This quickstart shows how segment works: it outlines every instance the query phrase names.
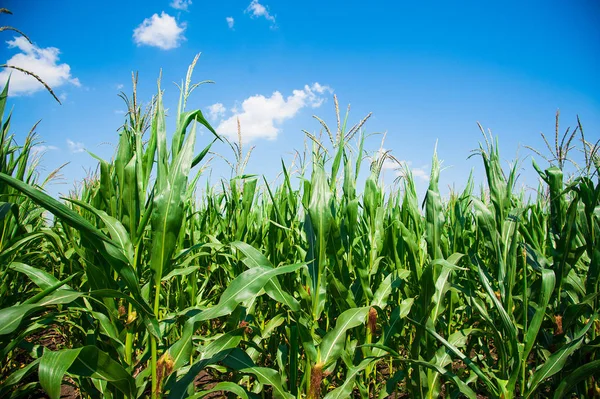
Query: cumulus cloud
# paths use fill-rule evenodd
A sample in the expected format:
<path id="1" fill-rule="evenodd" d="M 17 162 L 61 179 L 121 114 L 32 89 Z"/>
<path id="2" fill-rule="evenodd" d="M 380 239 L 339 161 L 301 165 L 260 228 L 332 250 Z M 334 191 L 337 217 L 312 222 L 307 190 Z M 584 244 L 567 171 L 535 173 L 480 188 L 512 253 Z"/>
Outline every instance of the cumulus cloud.
<path id="1" fill-rule="evenodd" d="M 173 0 L 170 4 L 171 7 L 175 9 L 186 11 L 188 10 L 188 8 L 192 3 L 192 1 L 190 0 Z"/>
<path id="2" fill-rule="evenodd" d="M 209 118 L 213 121 L 215 121 L 226 113 L 226 109 L 222 103 L 216 103 L 207 107 Z"/>
<path id="3" fill-rule="evenodd" d="M 429 171 L 428 173 L 425 168 L 412 168 L 411 171 L 414 177 L 420 178 L 421 179 L 425 181 L 429 181 L 430 177 Z"/>
<path id="4" fill-rule="evenodd" d="M 216 130 L 220 134 L 233 139 L 237 138 L 237 120 L 240 120 L 243 140 L 247 142 L 262 138 L 272 140 L 276 138 L 280 132 L 280 125 L 286 120 L 293 118 L 301 109 L 306 107 L 315 108 L 320 107 L 324 100 L 324 94 L 333 92 L 330 87 L 315 82 L 312 86 L 305 85 L 303 89 L 295 90 L 286 98 L 277 90 L 269 97 L 262 95 L 254 95 L 244 100 L 241 104 L 241 109 L 236 106 L 230 111 L 234 114 L 227 119 L 221 120 Z"/>
<path id="5" fill-rule="evenodd" d="M 250 14 L 252 18 L 257 18 L 262 17 L 271 22 L 275 24 L 276 20 L 274 16 L 270 14 L 268 9 L 263 5 L 259 3 L 259 0 L 252 0 L 250 4 L 245 11 L 245 12 Z"/>
<path id="6" fill-rule="evenodd" d="M 414 178 L 418 178 L 425 181 L 429 181 L 430 176 L 428 171 L 428 167 L 426 165 L 422 167 L 412 167 L 413 161 L 399 160 L 401 166 L 409 168 Z M 400 170 L 396 172 L 398 176 L 404 173 Z"/>
<path id="7" fill-rule="evenodd" d="M 232 29 L 234 28 L 234 22 L 235 22 L 233 17 L 226 17 L 226 21 L 229 28 Z"/>
<path id="8" fill-rule="evenodd" d="M 41 145 L 35 145 L 32 150 L 33 154 L 35 155 L 44 153 L 48 151 L 58 150 L 58 147 L 50 145 L 49 146 L 43 145 L 39 144 Z"/>
<path id="9" fill-rule="evenodd" d="M 60 49 L 53 47 L 42 48 L 30 43 L 23 37 L 15 37 L 14 40 L 7 41 L 8 48 L 16 48 L 21 51 L 6 61 L 6 64 L 18 67 L 24 69 L 33 73 L 40 77 L 44 82 L 54 89 L 66 84 L 72 84 L 79 87 L 81 82 L 76 78 L 72 77 L 70 65 L 63 63 L 59 63 L 59 59 Z M 38 91 L 45 90 L 42 84 L 32 77 L 26 74 L 16 70 L 7 68 L 0 71 L 0 84 L 4 85 L 10 75 L 10 91 L 11 95 L 15 95 L 30 94 Z"/>
<path id="10" fill-rule="evenodd" d="M 396 170 L 398 169 L 402 166 L 395 161 L 395 160 L 388 157 L 387 156 L 383 163 L 382 168 L 384 170 Z M 383 157 L 388 150 L 387 149 L 382 147 L 378 151 L 377 155 L 377 159 Z"/>
<path id="11" fill-rule="evenodd" d="M 67 144 L 70 152 L 73 153 L 81 153 L 85 151 L 85 147 L 83 143 L 79 142 L 75 142 L 69 139 L 67 139 Z"/>
<path id="12" fill-rule="evenodd" d="M 177 24 L 176 19 L 163 11 L 160 16 L 156 14 L 149 18 L 147 18 L 134 30 L 133 37 L 134 41 L 138 46 L 142 45 L 146 45 L 160 48 L 164 50 L 172 49 L 178 47 L 185 38 L 183 34 L 186 28 L 186 23 Z"/>

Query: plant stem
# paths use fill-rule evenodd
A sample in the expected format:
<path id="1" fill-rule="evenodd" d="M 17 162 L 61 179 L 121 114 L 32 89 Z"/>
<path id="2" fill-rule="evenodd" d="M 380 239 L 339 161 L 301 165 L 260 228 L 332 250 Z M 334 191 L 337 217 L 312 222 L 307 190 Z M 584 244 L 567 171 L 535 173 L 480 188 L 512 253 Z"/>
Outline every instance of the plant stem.
<path id="1" fill-rule="evenodd" d="M 130 324 L 127 327 L 126 339 L 125 354 L 125 361 L 131 366 L 133 366 L 133 346 L 134 334 L 133 329 L 134 325 L 134 321 L 132 318 L 133 307 L 130 302 L 128 306 L 127 320 L 126 322 Z M 137 271 L 138 266 L 139 262 L 140 251 L 140 246 L 138 243 L 135 247 L 133 270 Z"/>
<path id="2" fill-rule="evenodd" d="M 129 366 L 133 366 L 133 355 L 132 357 L 133 349 L 133 334 L 132 330 L 133 326 L 132 322 L 127 328 L 126 338 L 125 353 L 125 360 Z M 130 318 L 133 309 L 131 304 L 128 305 L 127 322 L 129 322 Z"/>
<path id="3" fill-rule="evenodd" d="M 157 364 L 158 360 L 157 351 L 157 345 L 156 338 L 151 334 L 149 334 L 150 338 L 151 350 L 151 362 L 152 384 L 152 399 L 158 399 L 159 395 L 159 389 L 157 377 Z M 159 279 L 156 283 L 155 290 L 154 313 L 155 316 L 158 320 L 159 309 L 160 291 L 161 285 Z"/>
<path id="4" fill-rule="evenodd" d="M 523 329 L 524 339 L 527 331 L 528 317 L 528 297 L 527 292 L 528 288 L 527 283 L 527 270 L 526 253 L 524 248 L 522 255 L 523 270 Z M 520 390 L 521 396 L 523 396 L 525 391 L 526 385 L 526 377 L 527 373 L 526 370 L 527 362 L 527 358 L 522 358 L 522 380 Z"/>

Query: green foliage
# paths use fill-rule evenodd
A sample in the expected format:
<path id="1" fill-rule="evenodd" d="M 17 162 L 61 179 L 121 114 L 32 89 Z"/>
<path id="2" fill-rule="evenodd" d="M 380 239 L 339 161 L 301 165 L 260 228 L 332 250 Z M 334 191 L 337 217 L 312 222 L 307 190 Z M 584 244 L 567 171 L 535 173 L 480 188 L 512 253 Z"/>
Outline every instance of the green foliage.
<path id="1" fill-rule="evenodd" d="M 398 391 L 415 398 L 486 396 L 492 398 L 589 396 L 598 390 L 600 231 L 600 183 L 591 162 L 577 177 L 565 178 L 563 152 L 558 166 L 543 169 L 533 163 L 542 180 L 535 200 L 527 202 L 516 192 L 517 164 L 503 170 L 497 140 L 487 136 L 477 152 L 486 171 L 486 185 L 478 196 L 471 176 L 463 192 L 442 199 L 439 188 L 441 165 L 434 151 L 428 189 L 421 208 L 410 169 L 399 165 L 403 178 L 388 192 L 379 181 L 383 163 L 395 161 L 389 153 L 377 152 L 363 189 L 356 187 L 361 166 L 366 158 L 363 126 L 368 116 L 349 129 L 336 104 L 338 125 L 335 133 L 319 118 L 332 146 L 309 134 L 313 145 L 290 166 L 282 163 L 281 184 L 275 186 L 245 172 L 249 154 L 243 155 L 241 142 L 231 145 L 236 158 L 232 179 L 197 194 L 196 187 L 212 145 L 221 139 L 199 110 L 185 111 L 188 96 L 200 84 L 191 84 L 195 59 L 183 83 L 170 147 L 161 87 L 147 110 L 140 109 L 135 92 L 131 99 L 122 94 L 129 109 L 113 160 L 98 159 L 98 173 L 85 181 L 73 196 L 60 201 L 47 195 L 37 177 L 33 132 L 20 147 L 9 134 L 10 115 L 3 121 L 0 145 L 0 348 L 3 356 L 0 396 L 8 398 L 46 393 L 56 399 L 65 384 L 75 385 L 86 397 L 127 398 L 151 397 L 200 398 L 220 392 L 241 397 L 309 398 L 384 397 Z M 197 123 L 213 134 L 195 155 Z M 0 96 L 0 116 L 6 107 L 7 86 Z M 62 338 L 50 345 L 43 337 L 56 333 Z M 55 215 L 52 223 L 40 216 L 47 211 Z M 212 377 L 209 385 L 198 381 L 200 375 Z"/>

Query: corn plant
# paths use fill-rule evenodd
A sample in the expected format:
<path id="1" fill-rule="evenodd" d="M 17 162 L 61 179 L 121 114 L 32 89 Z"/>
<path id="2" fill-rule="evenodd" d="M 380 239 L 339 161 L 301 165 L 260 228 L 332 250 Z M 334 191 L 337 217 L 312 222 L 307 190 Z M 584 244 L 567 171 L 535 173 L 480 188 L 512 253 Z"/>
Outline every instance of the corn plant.
<path id="1" fill-rule="evenodd" d="M 249 170 L 251 151 L 242 147 L 244 126 L 238 125 L 238 142 L 228 143 L 234 154 L 229 178 L 196 187 L 214 155 L 222 141 L 200 110 L 186 110 L 191 93 L 205 82 L 191 83 L 196 57 L 181 85 L 173 132 L 168 132 L 160 78 L 157 93 L 144 107 L 137 97 L 137 75 L 133 75 L 133 96 L 121 95 L 128 109 L 113 158 L 108 161 L 90 153 L 99 165 L 67 198 L 55 199 L 44 193 L 32 154 L 36 136 L 30 135 L 20 147 L 9 134 L 10 116 L 2 122 L 0 169 L 0 259 L 2 266 L 0 348 L 4 356 L 0 395 L 13 398 L 45 393 L 52 398 L 60 397 L 62 386 L 70 384 L 90 398 L 199 398 L 218 394 L 247 398 L 384 398 L 394 394 L 418 398 L 457 397 L 480 398 L 594 397 L 598 392 L 599 279 L 600 195 L 596 145 L 587 141 L 577 120 L 586 164 L 574 175 L 566 175 L 567 155 L 576 150 L 575 132 L 561 137 L 547 168 L 532 164 L 540 177 L 536 198 L 528 199 L 517 188 L 519 162 L 503 169 L 497 139 L 487 134 L 476 152 L 487 175 L 479 191 L 471 174 L 463 191 L 441 195 L 442 164 L 434 150 L 425 199 L 419 200 L 415 180 L 408 166 L 398 164 L 399 178 L 389 191 L 381 184 L 382 169 L 396 158 L 382 149 L 371 156 L 365 127 L 370 114 L 350 127 L 334 96 L 336 127 L 315 116 L 320 133 L 305 132 L 307 143 L 290 164 L 282 160 L 281 173 L 273 183 Z M 213 135 L 194 153 L 198 124 Z M 39 337 L 52 331 L 66 338 L 50 346 Z M 0 97 L 0 111 L 5 110 L 7 87 Z M 51 223 L 40 216 L 47 211 L 55 216 Z"/>

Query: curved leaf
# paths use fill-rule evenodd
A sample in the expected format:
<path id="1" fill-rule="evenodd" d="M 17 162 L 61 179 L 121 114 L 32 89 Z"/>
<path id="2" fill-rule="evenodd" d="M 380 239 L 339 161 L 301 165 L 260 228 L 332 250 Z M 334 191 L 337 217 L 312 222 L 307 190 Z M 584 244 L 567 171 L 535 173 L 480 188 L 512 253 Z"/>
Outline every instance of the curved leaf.
<path id="1" fill-rule="evenodd" d="M 252 374 L 257 377 L 260 383 L 265 385 L 269 385 L 273 387 L 273 399 L 294 399 L 294 396 L 285 390 L 282 385 L 281 376 L 278 371 L 269 368 L 263 367 L 252 367 L 239 370 L 240 372 Z"/>
<path id="2" fill-rule="evenodd" d="M 347 331 L 365 323 L 366 317 L 369 311 L 370 307 L 361 307 L 347 310 L 338 317 L 335 328 L 328 332 L 324 337 L 319 347 L 320 351 L 320 362 L 323 366 L 325 368 L 338 359 L 342 354 L 346 338 Z"/>
<path id="3" fill-rule="evenodd" d="M 293 272 L 304 266 L 304 264 L 295 264 L 271 269 L 267 268 L 259 267 L 252 268 L 247 270 L 233 280 L 223 293 L 220 298 L 219 302 L 213 307 L 203 311 L 188 319 L 184 326 L 183 332 L 181 338 L 170 347 L 169 351 L 174 360 L 176 369 L 182 366 L 189 358 L 192 348 L 192 344 L 191 339 L 196 327 L 196 323 L 230 314 L 240 303 L 249 299 L 256 297 L 270 279 L 278 275 Z"/>
<path id="4" fill-rule="evenodd" d="M 537 389 L 540 383 L 560 371 L 564 366 L 569 356 L 575 352 L 582 344 L 587 332 L 593 324 L 596 318 L 595 316 L 590 318 L 589 322 L 580 330 L 571 342 L 563 346 L 549 357 L 541 367 L 535 372 L 530 381 L 527 393 L 525 396 L 526 399 L 530 397 Z"/>
<path id="5" fill-rule="evenodd" d="M 566 397 L 569 392 L 574 386 L 590 377 L 598 374 L 598 370 L 600 370 L 600 360 L 595 360 L 581 366 L 574 371 L 569 374 L 564 378 L 558 386 L 554 394 L 554 399 L 560 399 Z"/>
<path id="6" fill-rule="evenodd" d="M 12 262 L 9 267 L 14 270 L 22 273 L 28 276 L 39 288 L 44 289 L 48 288 L 58 283 L 59 281 L 56 277 L 40 269 L 23 263 L 17 262 Z"/>
<path id="7" fill-rule="evenodd" d="M 136 390 L 135 381 L 131 375 L 118 363 L 112 359 L 110 355 L 100 350 L 95 346 L 85 346 L 85 347 L 74 349 L 67 349 L 56 351 L 45 351 L 40 361 L 39 370 L 39 377 L 41 385 L 46 391 L 51 399 L 60 399 L 60 389 L 65 373 L 82 377 L 86 377 L 103 380 L 127 396 L 134 397 Z"/>
<path id="8" fill-rule="evenodd" d="M 21 322 L 24 318 L 37 311 L 43 309 L 43 307 L 39 305 L 35 304 L 24 304 L 20 305 L 14 305 L 8 308 L 0 309 L 0 335 L 4 335 L 9 334 L 15 331 L 19 326 Z"/>
<path id="9" fill-rule="evenodd" d="M 208 390 L 201 391 L 187 398 L 190 399 L 200 399 L 212 393 L 223 391 L 230 392 L 234 394 L 239 398 L 248 399 L 248 396 L 245 390 L 237 384 L 230 382 L 218 382 L 215 386 Z"/>

